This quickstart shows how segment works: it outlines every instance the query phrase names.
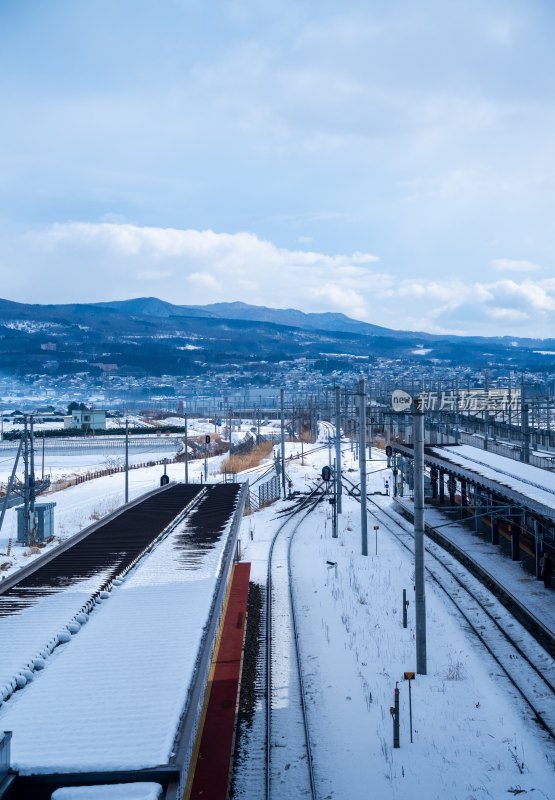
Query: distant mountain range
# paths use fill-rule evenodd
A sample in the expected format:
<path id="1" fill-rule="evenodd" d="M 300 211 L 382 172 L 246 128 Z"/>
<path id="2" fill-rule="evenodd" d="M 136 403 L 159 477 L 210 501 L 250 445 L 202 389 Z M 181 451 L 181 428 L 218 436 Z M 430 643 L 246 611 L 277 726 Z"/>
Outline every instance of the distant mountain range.
<path id="1" fill-rule="evenodd" d="M 478 368 L 505 364 L 514 369 L 554 369 L 555 340 L 440 336 L 426 333 L 394 330 L 355 320 L 341 313 L 306 313 L 293 309 L 276 309 L 254 306 L 239 302 L 192 306 L 175 305 L 156 298 L 138 298 L 129 300 L 89 304 L 33 305 L 0 300 L 0 370 L 5 374 L 25 374 L 40 373 L 67 374 L 85 371 L 115 371 L 138 375 L 191 374 L 222 370 L 255 373 L 270 372 L 276 363 L 306 357 L 324 372 L 352 369 L 361 357 L 372 363 L 377 358 L 396 359 L 423 364 L 432 359 L 445 364 L 462 364 Z"/>
<path id="2" fill-rule="evenodd" d="M 179 306 L 154 298 L 140 298 L 97 304 L 107 308 L 113 308 L 135 314 L 167 318 L 176 316 L 203 317 L 233 320 L 243 320 L 272 323 L 278 325 L 323 331 L 353 333 L 365 335 L 405 336 L 405 333 L 355 320 L 341 313 L 307 313 L 293 309 L 275 309 L 262 306 L 255 306 L 240 302 L 216 303 L 203 306 Z"/>

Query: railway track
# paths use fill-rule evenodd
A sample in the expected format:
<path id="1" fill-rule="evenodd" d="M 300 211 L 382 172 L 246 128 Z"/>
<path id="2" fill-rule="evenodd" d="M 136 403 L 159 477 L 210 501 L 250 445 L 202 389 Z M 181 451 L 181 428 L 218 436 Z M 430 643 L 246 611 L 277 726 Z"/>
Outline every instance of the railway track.
<path id="1" fill-rule="evenodd" d="M 270 473 L 275 472 L 275 467 L 274 463 L 267 465 L 260 465 L 249 470 L 245 470 L 243 474 L 254 473 L 259 470 L 263 470 L 261 474 L 256 477 L 257 478 L 250 483 L 251 488 Z M 304 449 L 304 457 L 306 457 L 322 450 L 327 449 L 327 445 L 320 445 L 310 449 Z"/>
<path id="2" fill-rule="evenodd" d="M 449 553 L 437 543 L 425 540 L 426 572 L 456 608 L 470 630 L 486 649 L 516 693 L 524 702 L 537 722 L 551 738 L 555 740 L 555 663 L 551 657 L 523 625 L 514 618 L 488 588 Z M 382 508 L 371 496 L 367 495 L 368 502 L 373 505 L 375 518 L 413 555 L 414 534 L 410 524 L 397 519 L 395 515 Z M 356 498 L 356 484 L 343 476 L 343 485 Z"/>
<path id="3" fill-rule="evenodd" d="M 307 715 L 304 680 L 299 645 L 299 636 L 290 557 L 291 544 L 298 529 L 323 497 L 320 483 L 306 496 L 301 498 L 287 514 L 287 518 L 280 525 L 271 543 L 268 560 L 265 631 L 266 647 L 265 675 L 266 679 L 266 779 L 265 794 L 266 800 L 284 799 L 293 797 L 317 799 L 314 775 L 310 731 Z M 279 638 L 279 657 L 275 645 Z"/>

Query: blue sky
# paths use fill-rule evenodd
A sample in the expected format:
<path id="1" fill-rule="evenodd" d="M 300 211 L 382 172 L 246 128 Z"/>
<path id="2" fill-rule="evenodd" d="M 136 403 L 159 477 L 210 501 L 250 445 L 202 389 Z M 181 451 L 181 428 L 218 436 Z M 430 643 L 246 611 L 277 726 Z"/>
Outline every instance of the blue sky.
<path id="1" fill-rule="evenodd" d="M 232 300 L 312 311 L 337 311 L 394 328 L 481 334 L 555 336 L 555 48 L 555 6 L 539 0 L 394 0 L 385 1 L 195 0 L 4 0 L 0 5 L 0 260 L 3 297 L 24 302 L 83 302 L 151 295 L 181 304 Z"/>

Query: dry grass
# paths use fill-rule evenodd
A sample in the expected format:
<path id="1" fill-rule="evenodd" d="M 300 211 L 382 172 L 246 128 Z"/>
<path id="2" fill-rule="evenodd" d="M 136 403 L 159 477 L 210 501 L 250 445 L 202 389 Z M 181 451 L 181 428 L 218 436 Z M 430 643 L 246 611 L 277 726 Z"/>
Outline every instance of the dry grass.
<path id="1" fill-rule="evenodd" d="M 259 465 L 262 459 L 267 457 L 272 451 L 274 443 L 270 442 L 263 442 L 254 448 L 248 453 L 241 455 L 231 455 L 222 463 L 220 471 L 223 473 L 237 473 L 247 469 L 255 467 Z"/>
<path id="2" fill-rule="evenodd" d="M 76 476 L 75 475 L 73 479 L 69 478 L 61 477 L 51 482 L 51 486 L 44 494 L 50 494 L 54 492 L 60 491 L 70 487 L 74 485 L 74 481 Z"/>

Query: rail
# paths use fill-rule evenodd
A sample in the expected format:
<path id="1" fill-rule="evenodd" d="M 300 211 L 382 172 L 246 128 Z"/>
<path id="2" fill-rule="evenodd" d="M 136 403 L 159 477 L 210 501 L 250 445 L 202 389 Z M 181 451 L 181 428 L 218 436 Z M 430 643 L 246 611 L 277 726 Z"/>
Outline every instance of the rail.
<path id="1" fill-rule="evenodd" d="M 291 578 L 290 563 L 290 548 L 291 542 L 298 528 L 307 516 L 311 513 L 322 498 L 320 482 L 307 496 L 300 499 L 292 509 L 287 509 L 283 515 L 287 517 L 279 527 L 271 541 L 268 560 L 266 596 L 266 737 L 266 773 L 265 794 L 266 800 L 271 800 L 272 794 L 272 777 L 271 773 L 272 759 L 272 724 L 271 720 L 272 700 L 272 560 L 277 539 L 293 517 L 305 510 L 305 514 L 297 522 L 291 535 L 287 551 L 287 561 L 289 585 L 289 598 L 291 613 L 301 700 L 301 707 L 305 737 L 307 768 L 311 797 L 315 800 L 316 793 L 310 734 L 307 716 L 307 708 L 305 696 L 304 678 L 300 662 L 299 640 Z"/>

